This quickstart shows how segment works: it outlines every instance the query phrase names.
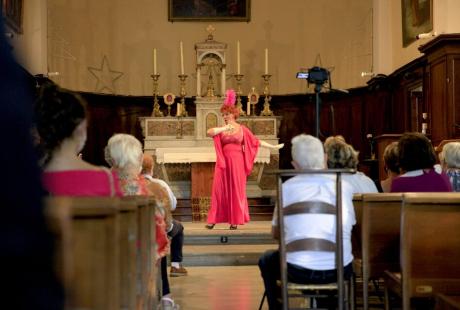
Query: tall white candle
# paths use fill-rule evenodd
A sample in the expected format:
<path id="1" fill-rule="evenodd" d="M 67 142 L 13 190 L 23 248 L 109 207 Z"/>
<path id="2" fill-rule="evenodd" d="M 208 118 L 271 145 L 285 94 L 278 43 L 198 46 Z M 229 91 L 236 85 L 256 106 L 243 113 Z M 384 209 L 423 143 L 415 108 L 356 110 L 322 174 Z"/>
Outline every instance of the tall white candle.
<path id="1" fill-rule="evenodd" d="M 247 113 L 246 111 L 248 117 L 249 115 L 250 117 L 250 109 L 251 103 L 250 105 L 250 100 L 248 97 L 247 108 Z"/>
<path id="2" fill-rule="evenodd" d="M 183 49 L 183 43 L 184 42 L 180 41 L 180 62 L 181 70 L 181 74 L 184 75 L 184 66 Z"/>
<path id="3" fill-rule="evenodd" d="M 237 41 L 237 73 L 239 76 L 240 72 L 240 43 L 241 42 Z"/>
<path id="4" fill-rule="evenodd" d="M 154 48 L 153 53 L 153 74 L 156 75 L 157 73 L 157 52 L 156 48 Z"/>
<path id="5" fill-rule="evenodd" d="M 265 74 L 268 74 L 268 48 L 265 48 Z"/>

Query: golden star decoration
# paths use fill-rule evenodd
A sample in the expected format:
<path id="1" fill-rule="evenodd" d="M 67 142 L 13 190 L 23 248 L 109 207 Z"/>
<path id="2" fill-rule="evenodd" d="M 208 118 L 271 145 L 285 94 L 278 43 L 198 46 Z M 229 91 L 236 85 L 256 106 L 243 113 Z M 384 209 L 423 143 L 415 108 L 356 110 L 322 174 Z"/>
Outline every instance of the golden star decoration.
<path id="1" fill-rule="evenodd" d="M 88 67 L 89 72 L 97 79 L 96 83 L 95 92 L 103 92 L 103 90 L 107 90 L 112 93 L 115 93 L 115 83 L 124 73 L 122 72 L 111 70 L 107 57 L 104 54 L 100 68 Z"/>

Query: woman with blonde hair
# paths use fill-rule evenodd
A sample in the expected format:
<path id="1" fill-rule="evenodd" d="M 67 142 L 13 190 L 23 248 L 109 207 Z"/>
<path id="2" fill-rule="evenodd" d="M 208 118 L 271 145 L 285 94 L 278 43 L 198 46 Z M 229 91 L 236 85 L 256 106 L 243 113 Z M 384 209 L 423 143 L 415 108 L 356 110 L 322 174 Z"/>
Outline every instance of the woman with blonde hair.
<path id="1" fill-rule="evenodd" d="M 395 141 L 386 146 L 383 154 L 384 168 L 387 175 L 386 179 L 380 181 L 381 186 L 383 192 L 390 192 L 392 183 L 394 179 L 400 175 L 399 163 L 398 154 L 398 142 Z"/>
<path id="2" fill-rule="evenodd" d="M 347 144 L 342 136 L 328 137 L 324 144 L 325 151 L 327 156 L 327 166 L 331 169 L 335 168 L 340 169 L 344 168 L 357 169 L 359 161 L 358 158 L 358 153 L 351 145 Z M 343 175 L 343 179 L 352 185 L 353 189 L 353 193 L 374 193 L 378 192 L 377 188 L 373 181 L 362 172 L 356 171 L 356 174 L 347 174 Z"/>

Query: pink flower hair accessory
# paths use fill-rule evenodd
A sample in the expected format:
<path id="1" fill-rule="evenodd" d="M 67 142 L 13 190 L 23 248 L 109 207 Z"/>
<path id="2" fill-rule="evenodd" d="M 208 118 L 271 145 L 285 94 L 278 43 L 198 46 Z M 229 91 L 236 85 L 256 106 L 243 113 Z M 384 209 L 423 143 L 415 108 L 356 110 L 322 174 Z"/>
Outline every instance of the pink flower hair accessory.
<path id="1" fill-rule="evenodd" d="M 229 106 L 233 106 L 235 105 L 236 97 L 235 91 L 232 89 L 228 89 L 226 92 L 226 97 L 224 103 L 224 105 Z"/>

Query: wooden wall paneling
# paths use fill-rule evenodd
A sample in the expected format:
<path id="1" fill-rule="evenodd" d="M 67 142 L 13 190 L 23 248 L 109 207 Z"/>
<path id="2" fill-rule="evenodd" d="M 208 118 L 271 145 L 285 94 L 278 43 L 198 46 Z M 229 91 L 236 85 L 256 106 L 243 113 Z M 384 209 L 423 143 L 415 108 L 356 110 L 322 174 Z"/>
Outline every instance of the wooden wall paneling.
<path id="1" fill-rule="evenodd" d="M 457 113 L 459 101 L 458 96 L 460 93 L 460 85 L 457 78 L 459 77 L 458 68 L 458 60 L 460 57 L 460 34 L 443 34 L 438 36 L 424 45 L 420 46 L 419 50 L 425 54 L 428 62 L 427 67 L 426 82 L 429 86 L 426 90 L 425 95 L 427 108 L 430 112 L 429 119 L 429 131 L 434 145 L 439 144 L 442 140 L 456 138 L 459 131 L 456 127 Z"/>
<path id="2" fill-rule="evenodd" d="M 446 77 L 447 71 L 445 58 L 441 58 L 429 65 L 430 75 L 430 93 L 428 94 L 429 100 L 428 108 L 429 114 L 429 125 L 428 132 L 431 136 L 434 145 L 436 145 L 445 138 L 449 137 L 447 120 L 446 115 L 448 107 L 447 106 L 446 94 L 447 90 Z"/>
<path id="3" fill-rule="evenodd" d="M 451 89 L 450 95 L 449 102 L 452 102 L 453 107 L 452 109 L 453 125 L 451 129 L 453 137 L 460 137 L 460 55 L 456 56 L 453 56 L 451 62 L 451 67 L 452 73 L 448 76 L 452 76 L 452 82 L 448 85 Z"/>

